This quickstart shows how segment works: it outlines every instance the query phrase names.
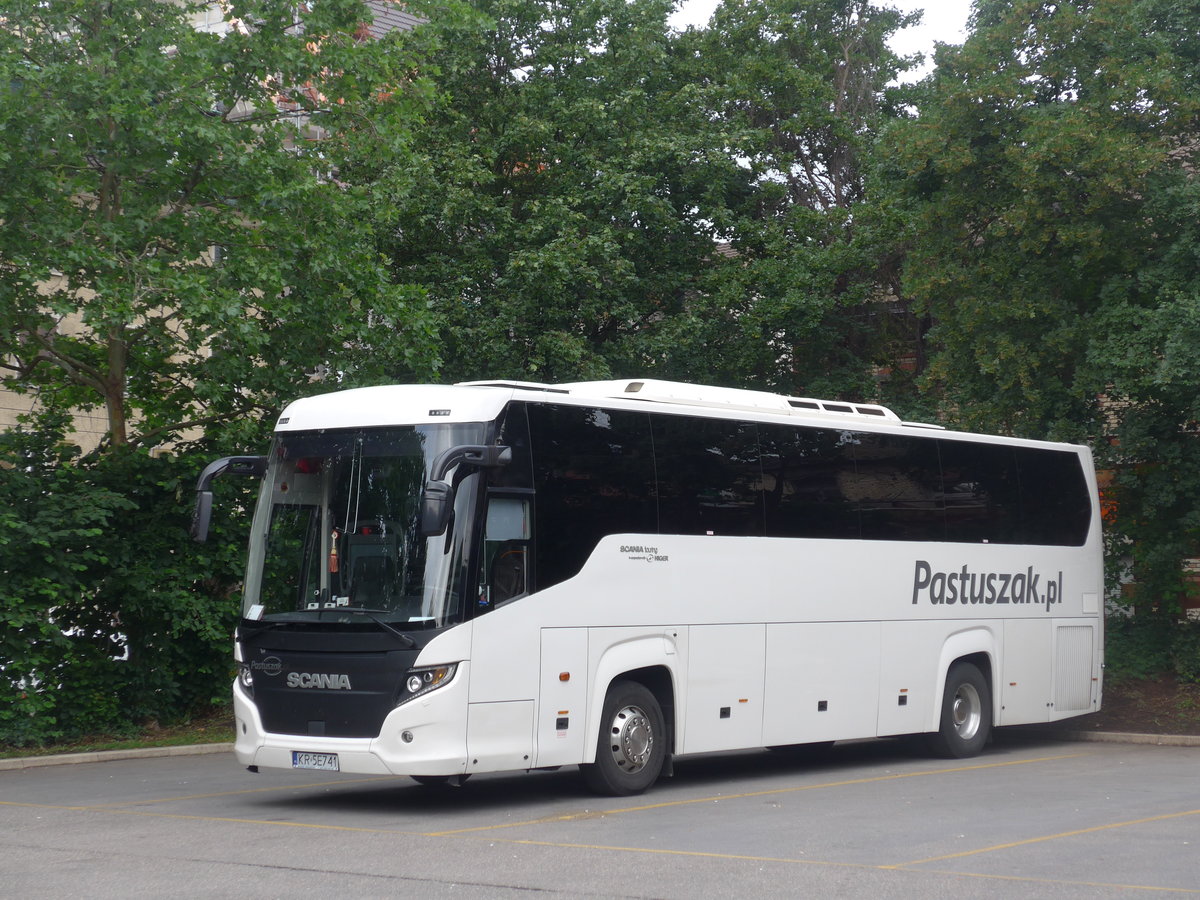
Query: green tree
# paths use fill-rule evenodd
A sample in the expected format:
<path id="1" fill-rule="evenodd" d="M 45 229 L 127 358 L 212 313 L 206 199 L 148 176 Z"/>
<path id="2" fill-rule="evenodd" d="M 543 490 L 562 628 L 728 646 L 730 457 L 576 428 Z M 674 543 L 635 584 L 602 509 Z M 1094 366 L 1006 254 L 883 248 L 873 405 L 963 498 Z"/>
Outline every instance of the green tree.
<path id="1" fill-rule="evenodd" d="M 928 381 L 959 421 L 1031 435 L 1087 435 L 1081 424 L 1095 422 L 1102 385 L 1080 368 L 1093 330 L 1088 320 L 1103 304 L 1107 290 L 1138 269 L 1154 239 L 1154 226 L 1142 213 L 1148 175 L 1166 162 L 1175 140 L 1163 124 L 1179 102 L 1152 36 L 1140 35 L 1125 2 L 1044 3 L 1022 0 L 979 4 L 964 47 L 943 49 L 916 120 L 894 128 L 890 144 L 915 200 L 916 236 L 906 261 L 905 287 L 936 322 L 928 338 L 937 348 Z"/>
<path id="2" fill-rule="evenodd" d="M 188 457 L 153 457 L 126 447 L 80 465 L 51 428 L 38 433 L 14 431 L 0 436 L 0 700 L 0 744 L 30 744 L 87 734 L 121 732 L 146 719 L 171 720 L 226 696 L 231 675 L 229 640 L 236 622 L 236 593 L 243 561 L 245 528 L 239 511 L 251 502 L 247 485 L 224 485 L 213 540 L 204 545 L 188 545 L 186 532 L 195 465 Z"/>
<path id="3" fill-rule="evenodd" d="M 684 309 L 698 277 L 713 255 L 715 226 L 707 212 L 721 206 L 737 172 L 690 85 L 680 79 L 677 46 L 665 26 L 670 0 L 478 0 L 474 19 L 458 24 L 435 12 L 416 37 L 441 44 L 438 107 L 419 134 L 420 156 L 411 167 L 379 169 L 366 160 L 359 176 L 376 181 L 385 205 L 381 213 L 398 279 L 426 287 L 440 315 L 448 378 L 517 377 L 558 381 L 655 370 L 674 350 L 667 327 Z"/>
<path id="4" fill-rule="evenodd" d="M 427 374 L 436 360 L 426 306 L 420 290 L 393 282 L 377 253 L 365 209 L 366 193 L 337 179 L 337 164 L 345 149 L 402 158 L 425 96 L 424 83 L 411 77 L 417 60 L 399 34 L 379 43 L 355 39 L 369 13 L 359 0 L 329 0 L 311 5 L 299 20 L 294 2 L 243 0 L 229 4 L 230 31 L 224 36 L 193 28 L 193 17 L 210 4 L 199 2 L 68 0 L 53 3 L 8 0 L 0 26 L 0 222 L 0 370 L 5 387 L 37 394 L 42 410 L 104 408 L 110 445 L 153 445 L 176 437 L 185 429 L 264 415 L 314 373 L 333 373 L 345 384 L 376 379 L 388 368 Z"/>
<path id="5" fill-rule="evenodd" d="M 1200 455 L 1196 431 L 1200 385 L 1194 349 L 1197 277 L 1195 252 L 1198 24 L 1194 9 L 1159 2 L 994 0 L 977 4 L 971 35 L 962 48 L 942 48 L 915 121 L 897 125 L 888 136 L 896 179 L 902 184 L 914 215 L 903 284 L 932 320 L 927 391 L 941 402 L 945 416 L 970 426 L 1032 436 L 1089 440 L 1103 465 L 1116 467 L 1116 517 L 1110 530 L 1117 570 L 1131 565 L 1144 608 L 1177 613 L 1182 559 L 1199 553 Z"/>
<path id="6" fill-rule="evenodd" d="M 872 370 L 895 354 L 890 323 L 896 316 L 886 300 L 895 287 L 890 255 L 895 229 L 868 180 L 878 132 L 903 113 L 903 91 L 890 85 L 913 62 L 896 57 L 887 47 L 888 37 L 917 19 L 861 0 L 729 0 L 718 7 L 707 29 L 685 35 L 684 46 L 703 105 L 722 126 L 727 150 L 739 163 L 743 189 L 711 214 L 734 252 L 709 278 L 681 340 L 691 346 L 687 357 L 730 380 L 748 381 L 793 393 L 875 396 Z"/>
<path id="7" fill-rule="evenodd" d="M 346 158 L 380 157 L 401 166 L 430 95 L 424 72 L 432 71 L 400 33 L 375 42 L 359 39 L 370 13 L 358 0 L 327 0 L 302 6 L 283 0 L 237 0 L 223 7 L 232 26 L 223 36 L 193 28 L 193 17 L 210 4 L 153 0 L 6 0 L 0 21 L 0 380 L 6 388 L 37 395 L 37 416 L 0 439 L 0 742 L 37 742 L 87 731 L 122 728 L 143 717 L 170 718 L 226 693 L 249 486 L 224 483 L 215 539 L 200 548 L 185 537 L 193 480 L 210 456 L 256 447 L 282 403 L 298 394 L 370 382 L 398 373 L 427 380 L 437 368 L 432 316 L 421 288 L 394 282 L 371 227 L 372 190 L 341 177 Z M 83 457 L 70 446 L 72 410 L 104 409 L 109 433 L 100 448 Z M 152 456 L 150 449 L 165 442 L 183 455 Z"/>
<path id="8" fill-rule="evenodd" d="M 728 3 L 707 27 L 680 35 L 667 31 L 665 0 L 478 1 L 474 22 L 444 24 L 436 14 L 424 35 L 442 45 L 439 107 L 421 132 L 422 159 L 412 169 L 383 171 L 365 164 L 362 176 L 392 187 L 381 229 L 391 235 L 398 278 L 426 286 L 441 314 L 449 377 L 505 376 L 552 380 L 639 374 L 774 387 L 869 391 L 873 330 L 880 320 L 872 308 L 885 265 L 864 193 L 865 159 L 880 123 L 899 111 L 886 85 L 903 66 L 883 42 L 906 18 L 860 1 Z"/>

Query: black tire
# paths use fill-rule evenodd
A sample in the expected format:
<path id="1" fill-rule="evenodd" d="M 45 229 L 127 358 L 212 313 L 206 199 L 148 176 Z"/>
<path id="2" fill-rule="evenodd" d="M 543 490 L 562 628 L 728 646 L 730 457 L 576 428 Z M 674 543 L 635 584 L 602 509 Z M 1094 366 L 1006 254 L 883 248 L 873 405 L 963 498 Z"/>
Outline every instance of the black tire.
<path id="1" fill-rule="evenodd" d="M 927 736 L 928 745 L 936 755 L 947 758 L 966 758 L 978 755 L 989 739 L 992 723 L 992 701 L 990 688 L 986 679 L 977 666 L 967 662 L 956 662 L 948 671 L 942 704 L 939 730 Z"/>
<path id="2" fill-rule="evenodd" d="M 641 793 L 655 783 L 662 771 L 667 753 L 667 733 L 660 705 L 651 691 L 639 683 L 628 681 L 617 681 L 610 686 L 603 708 L 597 743 L 595 763 L 580 766 L 586 783 L 594 793 L 611 796 L 626 796 Z"/>

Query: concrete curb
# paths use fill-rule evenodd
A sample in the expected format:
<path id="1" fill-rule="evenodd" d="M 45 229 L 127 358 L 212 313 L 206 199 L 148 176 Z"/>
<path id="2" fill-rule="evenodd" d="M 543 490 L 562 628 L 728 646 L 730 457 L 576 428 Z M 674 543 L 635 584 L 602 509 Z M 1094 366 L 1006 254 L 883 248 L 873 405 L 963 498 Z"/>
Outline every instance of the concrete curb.
<path id="1" fill-rule="evenodd" d="M 119 760 L 231 753 L 234 746 L 232 742 L 221 743 L 143 748 L 122 750 L 100 751 L 4 759 L 0 759 L 0 770 L 15 770 L 36 767 L 105 762 Z"/>
<path id="2" fill-rule="evenodd" d="M 83 763 L 96 763 L 120 760 L 231 753 L 234 745 L 230 743 L 220 743 L 92 752 L 0 759 L 0 771 Z M 1166 746 L 1200 747 L 1200 735 L 1168 735 L 1110 732 L 1093 732 L 1045 728 L 1040 728 L 1034 733 L 1048 738 L 1068 742 L 1095 742 Z"/>
<path id="3" fill-rule="evenodd" d="M 1115 732 L 1095 732 L 1055 729 L 1043 729 L 1035 733 L 1054 739 L 1071 742 L 1094 742 L 1168 746 L 1200 747 L 1200 735 L 1171 735 Z"/>

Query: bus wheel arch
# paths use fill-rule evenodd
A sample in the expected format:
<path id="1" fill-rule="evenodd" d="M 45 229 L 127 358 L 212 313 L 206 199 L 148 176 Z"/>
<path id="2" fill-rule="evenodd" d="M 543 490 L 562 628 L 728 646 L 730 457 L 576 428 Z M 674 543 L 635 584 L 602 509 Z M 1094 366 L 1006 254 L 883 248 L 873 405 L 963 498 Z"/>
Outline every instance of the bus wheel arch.
<path id="1" fill-rule="evenodd" d="M 675 735 L 675 705 L 674 684 L 671 671 L 664 665 L 646 667 L 623 673 L 612 681 L 623 680 L 632 681 L 642 684 L 653 694 L 662 712 L 666 731 L 668 757 L 674 753 Z"/>
<path id="2" fill-rule="evenodd" d="M 977 755 L 989 740 L 994 719 L 991 660 L 986 653 L 976 653 L 955 659 L 948 667 L 943 685 L 937 729 L 926 736 L 929 747 L 936 755 L 948 758 L 965 758 Z"/>
<path id="3" fill-rule="evenodd" d="M 600 726 L 601 714 L 606 698 L 613 685 L 622 680 L 640 683 L 653 694 L 663 714 L 667 731 L 668 769 L 670 756 L 674 754 L 676 742 L 676 676 L 670 662 L 663 660 L 661 639 L 641 637 L 634 640 L 619 643 L 610 647 L 591 671 L 587 721 L 587 733 L 594 736 Z M 592 759 L 590 746 L 582 761 L 589 764 Z"/>

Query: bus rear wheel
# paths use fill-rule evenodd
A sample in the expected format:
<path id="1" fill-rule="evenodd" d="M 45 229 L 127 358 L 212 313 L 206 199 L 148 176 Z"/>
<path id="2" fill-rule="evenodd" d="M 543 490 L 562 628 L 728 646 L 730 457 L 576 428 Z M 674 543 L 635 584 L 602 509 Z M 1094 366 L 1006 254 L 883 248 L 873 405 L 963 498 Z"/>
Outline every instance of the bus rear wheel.
<path id="1" fill-rule="evenodd" d="M 605 700 L 597 743 L 595 763 L 580 766 L 588 788 L 601 795 L 626 796 L 643 792 L 655 782 L 661 773 L 666 757 L 666 730 L 660 705 L 651 691 L 640 683 L 629 681 L 618 681 L 611 686 Z"/>
<path id="2" fill-rule="evenodd" d="M 991 729 L 992 703 L 990 689 L 986 679 L 977 666 L 967 662 L 957 662 L 948 671 L 942 705 L 939 730 L 927 736 L 929 745 L 934 754 L 948 758 L 964 758 L 974 756 L 981 752 L 989 737 Z"/>

